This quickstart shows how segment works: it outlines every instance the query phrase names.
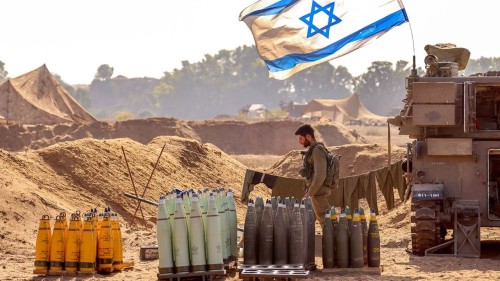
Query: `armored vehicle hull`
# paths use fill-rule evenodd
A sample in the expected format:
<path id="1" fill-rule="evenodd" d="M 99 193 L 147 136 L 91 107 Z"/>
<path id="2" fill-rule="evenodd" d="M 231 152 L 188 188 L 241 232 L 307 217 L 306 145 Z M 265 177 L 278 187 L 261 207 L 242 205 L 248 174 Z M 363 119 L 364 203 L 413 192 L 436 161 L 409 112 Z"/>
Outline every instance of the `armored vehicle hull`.
<path id="1" fill-rule="evenodd" d="M 421 255 L 426 254 L 446 253 L 450 255 L 469 257 L 480 257 L 480 227 L 500 227 L 500 72 L 492 72 L 466 77 L 457 75 L 457 70 L 465 68 L 463 58 L 468 56 L 459 56 L 461 61 L 442 62 L 431 53 L 426 58 L 426 76 L 418 77 L 415 70 L 406 81 L 407 95 L 404 101 L 405 105 L 399 116 L 390 119 L 389 123 L 398 126 L 400 135 L 407 135 L 414 140 L 408 147 L 405 175 L 411 187 L 412 213 L 412 245 L 413 253 Z M 450 236 L 446 235 L 450 230 L 454 234 Z M 447 52 L 446 47 L 440 51 Z"/>

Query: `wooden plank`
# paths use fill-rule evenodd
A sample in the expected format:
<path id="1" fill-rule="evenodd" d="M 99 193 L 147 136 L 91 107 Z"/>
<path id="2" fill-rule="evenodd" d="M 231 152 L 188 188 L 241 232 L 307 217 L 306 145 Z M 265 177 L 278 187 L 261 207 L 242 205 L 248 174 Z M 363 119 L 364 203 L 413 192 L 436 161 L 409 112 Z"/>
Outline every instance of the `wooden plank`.
<path id="1" fill-rule="evenodd" d="M 44 276 L 48 274 L 48 270 L 34 269 L 33 272 L 33 274 L 39 275 L 43 275 Z"/>
<path id="2" fill-rule="evenodd" d="M 353 268 L 326 268 L 322 269 L 317 273 L 320 275 L 327 275 L 325 274 L 332 275 L 330 274 L 339 275 L 352 275 L 356 274 L 375 275 L 380 275 L 383 270 L 382 264 L 381 266 L 377 267 L 373 267 Z"/>
<path id="3" fill-rule="evenodd" d="M 49 276 L 75 276 L 77 275 L 77 271 L 73 271 L 57 270 L 49 270 L 48 273 Z"/>
<path id="4" fill-rule="evenodd" d="M 157 245 L 147 245 L 145 246 L 141 246 L 140 249 L 140 259 L 143 260 L 156 260 L 159 258 L 158 247 Z"/>
<path id="5" fill-rule="evenodd" d="M 114 269 L 118 271 L 121 271 L 127 269 L 133 268 L 134 264 L 134 262 L 132 261 L 130 262 L 125 262 L 118 264 L 114 264 Z"/>
<path id="6" fill-rule="evenodd" d="M 97 271 L 100 273 L 104 273 L 106 274 L 108 273 L 112 273 L 114 270 L 114 266 L 112 266 L 109 268 L 99 269 L 98 267 Z"/>
<path id="7" fill-rule="evenodd" d="M 235 270 L 237 267 L 237 262 L 235 261 L 230 261 L 229 263 L 225 264 L 224 265 L 224 269 L 227 270 Z"/>
<path id="8" fill-rule="evenodd" d="M 94 270 L 95 271 L 78 271 L 78 276 L 92 276 L 96 274 L 98 272 Z"/>
<path id="9" fill-rule="evenodd" d="M 215 271 L 195 272 L 190 273 L 170 274 L 157 274 L 158 281 L 159 280 L 180 280 L 187 279 L 191 277 L 206 277 L 204 278 L 209 277 L 224 276 L 227 272 L 224 270 L 213 270 Z"/>

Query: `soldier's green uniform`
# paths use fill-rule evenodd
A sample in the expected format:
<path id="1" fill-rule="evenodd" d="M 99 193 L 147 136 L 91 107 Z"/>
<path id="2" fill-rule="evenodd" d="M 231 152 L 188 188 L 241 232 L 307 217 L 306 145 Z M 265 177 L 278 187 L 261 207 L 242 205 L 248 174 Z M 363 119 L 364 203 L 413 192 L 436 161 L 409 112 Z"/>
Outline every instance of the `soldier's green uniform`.
<path id="1" fill-rule="evenodd" d="M 323 146 L 323 143 L 314 143 L 309 146 L 304 158 L 304 166 L 301 171 L 301 175 L 306 178 L 306 187 L 309 191 L 309 194 L 312 200 L 313 208 L 317 219 L 320 223 L 324 223 L 325 215 L 325 210 L 331 208 L 328 198 L 331 193 L 331 188 L 324 184 L 327 174 L 327 157 L 323 148 L 318 146 Z"/>

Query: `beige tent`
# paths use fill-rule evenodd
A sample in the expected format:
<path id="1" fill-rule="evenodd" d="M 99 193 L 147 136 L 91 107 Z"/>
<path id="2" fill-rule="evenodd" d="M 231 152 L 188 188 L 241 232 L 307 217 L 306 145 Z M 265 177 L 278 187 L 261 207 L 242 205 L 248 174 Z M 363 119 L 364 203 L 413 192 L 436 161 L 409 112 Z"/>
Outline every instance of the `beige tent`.
<path id="1" fill-rule="evenodd" d="M 377 115 L 369 111 L 363 104 L 356 93 L 355 93 L 341 100 L 324 99 L 315 99 L 304 106 L 304 115 L 312 117 L 326 117 L 336 122 L 344 124 L 354 121 L 371 124 L 382 124 L 386 123 L 387 117 Z"/>
<path id="2" fill-rule="evenodd" d="M 0 85 L 0 115 L 7 120 L 11 120 L 25 124 L 53 124 L 71 122 L 83 123 L 96 121 L 96 119 L 83 108 L 59 83 L 52 75 L 44 64 L 42 66 L 32 71 L 17 77 L 8 80 Z"/>

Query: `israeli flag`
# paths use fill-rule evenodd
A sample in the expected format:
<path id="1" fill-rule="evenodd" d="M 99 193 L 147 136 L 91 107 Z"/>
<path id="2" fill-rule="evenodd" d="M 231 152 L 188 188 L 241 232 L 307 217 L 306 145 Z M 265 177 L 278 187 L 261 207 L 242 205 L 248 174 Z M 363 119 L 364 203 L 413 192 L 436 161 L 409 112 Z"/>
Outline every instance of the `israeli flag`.
<path id="1" fill-rule="evenodd" d="M 347 54 L 361 47 L 384 34 L 392 28 L 406 22 L 408 18 L 401 0 L 261 0 L 244 9 L 240 15 L 240 20 L 245 22 L 253 34 L 258 52 L 265 62 L 270 72 L 270 77 L 282 80 L 302 70 L 315 65 Z"/>

